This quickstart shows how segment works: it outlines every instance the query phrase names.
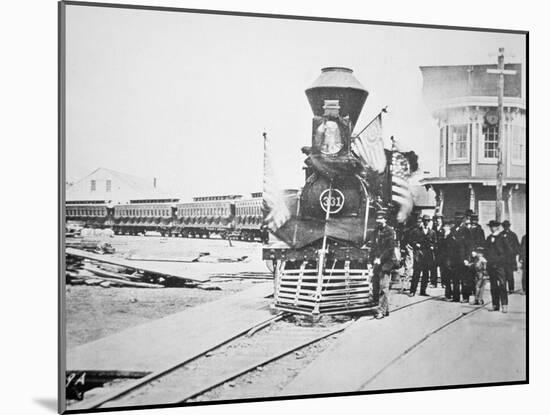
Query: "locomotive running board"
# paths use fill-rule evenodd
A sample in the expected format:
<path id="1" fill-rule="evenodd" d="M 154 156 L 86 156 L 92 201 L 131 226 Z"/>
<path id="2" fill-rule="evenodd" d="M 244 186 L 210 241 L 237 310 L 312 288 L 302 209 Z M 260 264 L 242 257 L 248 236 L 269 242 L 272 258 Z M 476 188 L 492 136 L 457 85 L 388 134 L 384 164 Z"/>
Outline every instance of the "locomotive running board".
<path id="1" fill-rule="evenodd" d="M 279 310 L 301 314 L 316 315 L 320 314 L 329 315 L 355 313 L 370 310 L 377 305 L 373 298 L 371 279 L 369 269 L 350 269 L 350 261 L 345 261 L 343 269 L 324 269 L 320 288 L 317 268 L 307 269 L 307 261 L 302 262 L 299 269 L 286 269 L 287 262 L 283 261 L 275 270 L 275 284 L 274 307 Z"/>

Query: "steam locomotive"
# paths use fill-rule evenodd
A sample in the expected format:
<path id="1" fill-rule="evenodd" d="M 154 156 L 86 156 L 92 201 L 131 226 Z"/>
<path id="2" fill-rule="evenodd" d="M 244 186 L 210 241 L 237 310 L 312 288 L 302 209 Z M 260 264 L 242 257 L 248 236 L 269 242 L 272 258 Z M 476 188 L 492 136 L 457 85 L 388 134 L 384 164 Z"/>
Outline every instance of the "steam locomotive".
<path id="1" fill-rule="evenodd" d="M 279 228 L 273 231 L 279 241 L 263 248 L 263 260 L 273 261 L 275 290 L 274 305 L 277 309 L 305 314 L 337 314 L 365 311 L 376 305 L 371 283 L 372 273 L 368 260 L 369 252 L 369 240 L 375 224 L 374 213 L 378 208 L 387 208 L 395 218 L 395 210 L 391 203 L 391 167 L 392 153 L 384 149 L 386 167 L 384 173 L 379 173 L 365 165 L 354 151 L 352 133 L 368 95 L 367 91 L 354 76 L 351 69 L 339 67 L 323 68 L 317 80 L 305 92 L 313 113 L 311 146 L 304 147 L 306 179 L 302 191 L 288 203 L 290 218 Z"/>

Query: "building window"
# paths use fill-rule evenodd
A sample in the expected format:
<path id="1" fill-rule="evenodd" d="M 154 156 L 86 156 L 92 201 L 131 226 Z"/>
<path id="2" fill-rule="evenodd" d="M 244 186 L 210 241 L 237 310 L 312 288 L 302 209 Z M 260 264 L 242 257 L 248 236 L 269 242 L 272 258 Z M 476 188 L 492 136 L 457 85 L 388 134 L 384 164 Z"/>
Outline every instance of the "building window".
<path id="1" fill-rule="evenodd" d="M 482 136 L 481 145 L 482 143 L 480 162 L 495 162 L 498 158 L 498 126 L 484 126 L 482 132 Z"/>
<path id="2" fill-rule="evenodd" d="M 450 126 L 449 143 L 449 163 L 468 163 L 469 161 L 470 148 L 469 141 L 469 133 L 468 135 L 469 125 L 467 124 L 461 124 L 459 125 L 454 125 Z"/>
<path id="3" fill-rule="evenodd" d="M 109 180 L 106 180 L 106 192 L 111 192 L 111 180 L 107 179 Z"/>
<path id="4" fill-rule="evenodd" d="M 512 126 L 512 163 L 518 165 L 525 165 L 526 155 L 525 127 L 516 126 Z"/>
<path id="5" fill-rule="evenodd" d="M 96 191 L 96 180 L 91 180 L 90 182 L 90 186 L 92 187 L 90 187 L 91 191 Z"/>

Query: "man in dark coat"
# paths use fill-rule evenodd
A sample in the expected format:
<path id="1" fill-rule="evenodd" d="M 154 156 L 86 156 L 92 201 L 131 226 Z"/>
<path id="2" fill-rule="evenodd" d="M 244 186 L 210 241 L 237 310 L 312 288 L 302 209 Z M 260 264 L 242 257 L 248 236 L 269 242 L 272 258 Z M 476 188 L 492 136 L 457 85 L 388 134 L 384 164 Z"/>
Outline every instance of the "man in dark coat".
<path id="1" fill-rule="evenodd" d="M 416 229 L 412 236 L 412 244 L 414 255 L 414 271 L 409 295 L 414 297 L 420 278 L 420 295 L 427 296 L 426 289 L 427 288 L 429 272 L 433 267 L 434 261 L 435 237 L 435 233 L 429 225 L 431 218 L 427 215 L 422 216 L 422 226 Z"/>
<path id="2" fill-rule="evenodd" d="M 373 285 L 373 292 L 375 301 L 378 300 L 378 308 L 376 318 L 379 319 L 389 315 L 389 288 L 392 269 L 398 266 L 395 251 L 397 246 L 396 239 L 396 234 L 393 228 L 387 225 L 386 210 L 379 210 L 376 214 L 376 219 L 377 227 L 372 236 L 370 258 L 374 266 Z"/>
<path id="3" fill-rule="evenodd" d="M 434 263 L 434 264 L 430 273 L 430 282 L 433 288 L 437 288 L 438 267 L 441 275 L 442 286 L 443 284 L 443 280 L 441 260 L 439 252 L 440 242 L 444 236 L 444 220 L 443 215 L 438 213 L 434 215 L 434 221 L 433 228 L 435 235 Z"/>
<path id="4" fill-rule="evenodd" d="M 479 223 L 479 216 L 476 214 L 471 214 L 471 220 L 470 231 L 472 242 L 473 247 L 477 247 L 484 246 L 486 238 L 485 237 L 485 233 L 483 229 Z"/>
<path id="5" fill-rule="evenodd" d="M 498 312 L 499 308 L 503 313 L 507 313 L 508 305 L 508 294 L 506 288 L 506 282 L 504 269 L 506 262 L 506 257 L 508 249 L 507 244 L 501 232 L 500 222 L 492 219 L 488 224 L 491 232 L 486 241 L 486 249 L 487 269 L 490 281 L 493 310 Z"/>
<path id="6" fill-rule="evenodd" d="M 526 234 L 522 237 L 521 241 L 519 259 L 522 266 L 522 294 L 527 294 L 528 276 L 528 270 L 527 247 L 527 236 Z"/>
<path id="7" fill-rule="evenodd" d="M 448 301 L 460 302 L 460 289 L 461 271 L 464 267 L 463 256 L 463 244 L 457 239 L 457 235 L 453 231 L 452 223 L 448 222 L 443 225 L 443 235 L 438 242 L 438 254 L 441 268 L 442 284 L 445 288 L 445 296 Z"/>
<path id="8" fill-rule="evenodd" d="M 508 293 L 512 293 L 515 289 L 514 278 L 514 273 L 517 269 L 517 260 L 516 258 L 519 253 L 520 244 L 517 235 L 510 229 L 511 223 L 507 220 L 503 220 L 502 225 L 503 230 L 501 233 L 503 238 L 506 242 L 506 246 L 507 248 L 505 265 L 504 267 L 505 277 L 508 287 Z"/>
<path id="9" fill-rule="evenodd" d="M 473 274 L 467 266 L 469 262 L 473 248 L 470 232 L 468 228 L 468 224 L 469 218 L 458 212 L 455 215 L 455 225 L 452 230 L 452 233 L 456 241 L 457 257 L 461 261 L 455 261 L 453 273 L 454 273 L 453 278 L 459 278 L 459 283 L 461 286 L 462 298 L 462 302 L 468 302 L 469 297 L 473 290 Z"/>

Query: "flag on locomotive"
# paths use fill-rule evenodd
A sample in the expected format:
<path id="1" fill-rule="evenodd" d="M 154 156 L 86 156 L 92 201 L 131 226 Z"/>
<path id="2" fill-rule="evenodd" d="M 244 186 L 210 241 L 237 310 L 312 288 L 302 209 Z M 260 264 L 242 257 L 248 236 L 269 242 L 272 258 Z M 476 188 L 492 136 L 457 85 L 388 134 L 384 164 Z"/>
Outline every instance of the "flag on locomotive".
<path id="1" fill-rule="evenodd" d="M 418 167 L 416 155 L 412 152 L 406 153 L 399 152 L 393 139 L 392 151 L 384 149 L 382 131 L 383 110 L 364 128 L 354 136 L 353 131 L 368 94 L 349 68 L 331 67 L 322 69 L 321 75 L 305 92 L 313 112 L 312 145 L 301 149 L 305 156 L 306 181 L 300 193 L 287 197 L 277 186 L 268 153 L 268 140 L 264 134 L 264 210 L 265 224 L 280 242 L 264 247 L 263 258 L 274 262 L 275 306 L 280 309 L 296 312 L 333 314 L 362 311 L 376 306 L 371 284 L 372 274 L 369 262 L 369 240 L 375 227 L 374 214 L 378 209 L 388 209 L 390 223 L 405 220 L 412 209 L 412 198 L 407 179 Z"/>

